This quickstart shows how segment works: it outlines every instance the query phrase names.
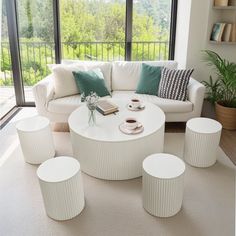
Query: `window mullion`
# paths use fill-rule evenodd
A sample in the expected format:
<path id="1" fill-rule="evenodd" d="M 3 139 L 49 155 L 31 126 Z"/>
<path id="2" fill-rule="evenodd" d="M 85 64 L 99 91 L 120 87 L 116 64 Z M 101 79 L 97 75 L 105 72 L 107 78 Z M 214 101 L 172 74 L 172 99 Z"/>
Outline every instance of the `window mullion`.
<path id="1" fill-rule="evenodd" d="M 133 5 L 133 0 L 126 0 L 126 16 L 125 39 L 125 60 L 130 61 L 131 61 L 132 47 L 132 23 Z"/>

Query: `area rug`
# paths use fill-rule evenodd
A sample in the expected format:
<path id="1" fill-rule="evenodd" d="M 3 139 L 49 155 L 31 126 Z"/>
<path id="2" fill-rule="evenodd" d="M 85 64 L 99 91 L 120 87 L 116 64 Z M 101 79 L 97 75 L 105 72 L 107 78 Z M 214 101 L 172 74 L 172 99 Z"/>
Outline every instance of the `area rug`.
<path id="1" fill-rule="evenodd" d="M 187 165 L 185 177 L 185 189 L 182 210 L 176 215 L 169 218 L 159 218 L 149 215 L 142 207 L 141 189 L 142 178 L 124 181 L 110 181 L 100 180 L 87 175 L 83 173 L 83 177 L 85 192 L 86 206 L 82 213 L 74 219 L 62 222 L 55 221 L 49 218 L 45 213 L 36 173 L 37 166 L 31 165 L 24 162 L 19 143 L 16 143 L 16 146 L 2 166 L 0 168 L 0 235 L 19 235 L 68 236 L 72 235 L 87 236 L 184 236 L 220 236 L 225 235 L 229 236 L 234 235 L 234 192 L 235 184 L 233 167 L 228 158 L 220 148 L 218 149 L 217 163 L 213 166 L 209 168 L 195 168 Z M 165 152 L 174 154 L 182 158 L 184 138 L 184 134 L 180 133 L 165 133 Z M 55 132 L 54 135 L 57 156 L 62 155 L 72 155 L 69 133 Z"/>

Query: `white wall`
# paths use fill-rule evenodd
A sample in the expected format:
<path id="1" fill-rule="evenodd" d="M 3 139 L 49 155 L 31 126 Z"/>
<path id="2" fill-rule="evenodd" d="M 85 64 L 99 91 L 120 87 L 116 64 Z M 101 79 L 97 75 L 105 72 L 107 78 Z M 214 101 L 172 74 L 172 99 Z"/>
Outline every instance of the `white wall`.
<path id="1" fill-rule="evenodd" d="M 179 0 L 178 8 L 177 23 L 176 41 L 175 58 L 178 62 L 180 68 L 194 68 L 195 70 L 193 74 L 193 77 L 200 81 L 208 79 L 210 74 L 212 73 L 202 60 L 203 52 L 202 54 L 201 50 L 208 49 L 212 50 L 218 53 L 223 57 L 227 59 L 236 63 L 236 45 L 219 45 L 211 44 L 209 41 L 210 34 L 213 23 L 216 21 L 217 16 L 219 20 L 220 13 L 212 9 L 213 0 Z M 234 14 L 234 12 L 226 12 L 223 14 Z"/>

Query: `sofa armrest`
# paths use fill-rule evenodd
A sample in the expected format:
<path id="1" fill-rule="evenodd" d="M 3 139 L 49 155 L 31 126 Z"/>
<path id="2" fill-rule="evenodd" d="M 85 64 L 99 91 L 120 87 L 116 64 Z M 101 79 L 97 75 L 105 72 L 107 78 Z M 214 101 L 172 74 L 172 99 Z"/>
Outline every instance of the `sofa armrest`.
<path id="1" fill-rule="evenodd" d="M 191 77 L 189 82 L 188 89 L 188 100 L 193 103 L 193 111 L 196 115 L 200 117 L 201 115 L 202 108 L 205 92 L 205 87 L 203 84 L 196 80 L 192 78 Z"/>
<path id="2" fill-rule="evenodd" d="M 41 115 L 45 115 L 46 112 L 47 114 L 46 106 L 47 108 L 47 104 L 53 97 L 54 93 L 53 78 L 52 74 L 50 74 L 42 80 L 33 86 L 33 93 L 35 101 L 36 108 L 39 114 Z"/>

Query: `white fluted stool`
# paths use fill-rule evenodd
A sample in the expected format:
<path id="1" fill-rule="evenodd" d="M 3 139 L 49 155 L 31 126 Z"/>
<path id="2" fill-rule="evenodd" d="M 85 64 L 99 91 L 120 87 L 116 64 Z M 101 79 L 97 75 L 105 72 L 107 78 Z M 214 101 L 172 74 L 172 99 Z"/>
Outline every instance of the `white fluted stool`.
<path id="1" fill-rule="evenodd" d="M 40 116 L 36 116 L 19 121 L 16 125 L 16 127 L 18 134 L 24 158 L 27 163 L 34 164 L 39 164 L 55 156 L 55 149 L 53 141 L 52 133 L 50 127 L 50 123 L 48 119 L 44 117 Z"/>
<path id="2" fill-rule="evenodd" d="M 142 182 L 143 206 L 147 212 L 155 216 L 162 217 L 168 217 L 172 216 L 176 214 L 180 211 L 182 205 L 184 186 L 184 181 L 185 163 L 179 158 L 173 155 L 169 154 L 161 153 L 148 156 L 143 162 L 143 177 Z"/>
<path id="3" fill-rule="evenodd" d="M 206 118 L 193 118 L 186 123 L 185 143 L 184 152 L 184 158 L 187 163 L 193 166 L 198 167 L 208 167 L 213 165 L 216 161 L 216 157 L 217 151 L 219 144 L 221 135 L 222 125 L 217 121 L 212 119 Z"/>
<path id="4" fill-rule="evenodd" d="M 37 171 L 37 175 L 39 179 L 40 187 L 44 202 L 45 209 L 48 216 L 56 220 L 67 220 L 72 218 L 78 215 L 83 209 L 85 204 L 84 197 L 84 193 L 82 179 L 79 162 L 75 159 L 70 157 L 61 156 L 46 161 L 40 165 Z"/>

